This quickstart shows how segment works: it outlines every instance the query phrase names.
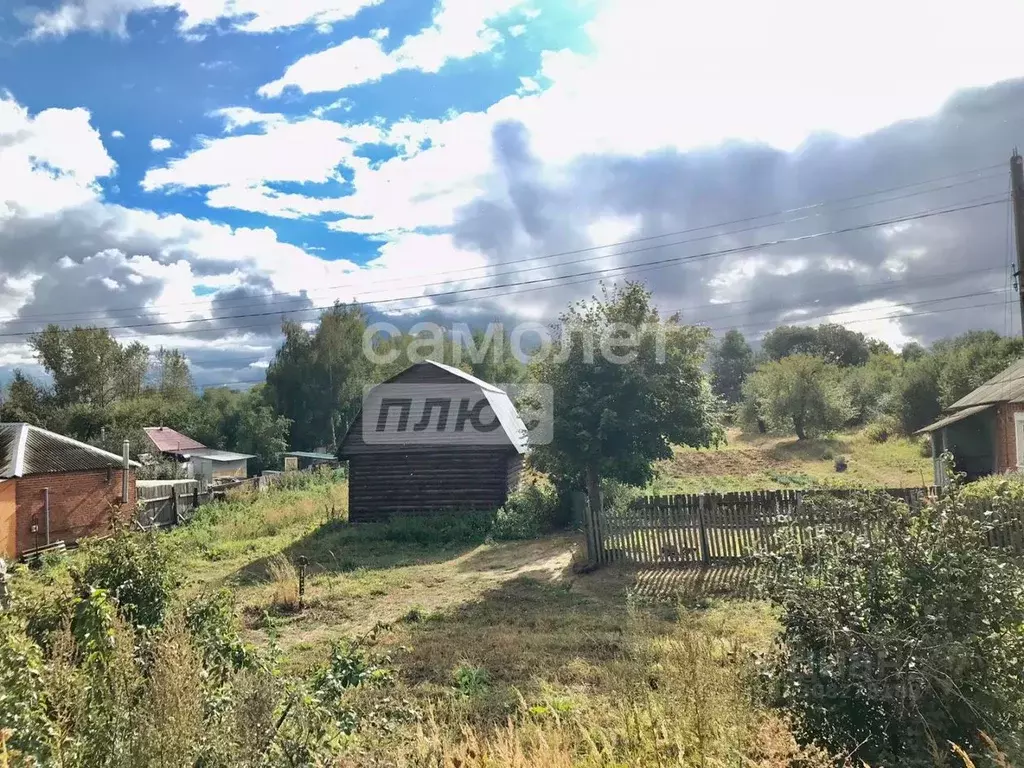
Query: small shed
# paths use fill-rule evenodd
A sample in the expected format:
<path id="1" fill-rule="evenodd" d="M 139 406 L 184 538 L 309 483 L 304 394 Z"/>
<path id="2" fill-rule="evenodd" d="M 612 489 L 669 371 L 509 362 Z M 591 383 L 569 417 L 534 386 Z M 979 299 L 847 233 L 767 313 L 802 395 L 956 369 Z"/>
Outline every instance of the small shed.
<path id="1" fill-rule="evenodd" d="M 381 520 L 393 515 L 428 515 L 443 512 L 497 509 L 518 485 L 528 444 L 526 428 L 506 392 L 456 368 L 431 361 L 419 362 L 365 394 L 362 411 L 348 430 L 339 448 L 338 457 L 349 462 L 349 519 L 353 522 Z"/>
<path id="2" fill-rule="evenodd" d="M 108 532 L 112 511 L 121 511 L 129 521 L 133 517 L 136 494 L 135 470 L 139 464 L 80 441 L 25 423 L 0 423 L 0 556 L 14 556 L 59 542 L 72 543 L 83 537 Z"/>
<path id="3" fill-rule="evenodd" d="M 285 471 L 306 470 L 320 466 L 337 467 L 340 463 L 338 457 L 334 454 L 325 452 L 305 451 L 290 451 L 282 454 L 283 460 L 283 467 Z"/>
<path id="4" fill-rule="evenodd" d="M 188 461 L 189 469 L 189 476 L 198 480 L 203 487 L 213 484 L 235 480 L 241 480 L 248 477 L 248 460 L 256 457 L 252 455 L 207 448 L 201 448 L 185 452 L 181 455 Z"/>
<path id="5" fill-rule="evenodd" d="M 940 458 L 944 451 L 952 454 L 956 471 L 965 473 L 968 479 L 1024 469 L 1024 359 L 1013 364 L 947 408 L 942 418 L 918 431 L 930 437 L 933 448 L 935 483 L 942 486 L 946 482 Z"/>

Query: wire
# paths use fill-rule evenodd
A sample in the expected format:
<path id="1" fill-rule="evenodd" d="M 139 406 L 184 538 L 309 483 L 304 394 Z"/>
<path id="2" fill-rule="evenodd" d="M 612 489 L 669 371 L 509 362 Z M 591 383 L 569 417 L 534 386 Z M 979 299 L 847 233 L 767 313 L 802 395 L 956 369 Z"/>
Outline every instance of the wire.
<path id="1" fill-rule="evenodd" d="M 925 185 L 960 176 L 987 171 L 1000 166 L 993 165 L 912 183 L 764 214 L 655 235 L 505 262 L 495 265 L 484 265 L 439 273 L 429 273 L 379 280 L 377 284 L 407 282 L 416 278 L 458 274 L 489 268 L 540 261 L 651 241 L 674 236 L 826 207 L 847 201 Z M 114 308 L 107 310 L 97 310 L 50 314 L 8 316 L 7 322 L 26 322 L 36 319 L 58 317 L 70 318 L 96 314 L 107 316 L 114 312 L 139 312 L 161 306 L 179 309 L 189 306 L 207 306 L 209 300 L 199 300 L 194 302 Z M 906 194 L 837 209 L 835 213 L 887 203 L 997 178 L 994 173 L 937 187 L 920 190 Z M 815 216 L 805 216 L 778 222 L 764 223 L 749 227 L 661 245 L 654 247 L 666 247 L 809 220 Z M 481 279 L 527 271 L 565 266 L 649 249 L 640 249 L 556 264 L 535 266 L 527 269 L 483 275 L 468 279 Z M 285 292 L 272 292 L 253 297 L 222 298 L 221 304 L 229 301 L 250 303 L 266 297 L 277 296 L 291 297 L 278 304 L 287 304 L 301 299 L 301 295 Z M 317 292 L 347 288 L 358 288 L 359 284 L 349 283 L 320 288 Z M 258 302 L 265 306 L 276 302 Z M 440 283 L 427 283 L 424 287 Z"/>
<path id="2" fill-rule="evenodd" d="M 643 268 L 665 264 L 688 263 L 780 245 L 802 242 L 814 239 L 929 218 L 956 212 L 980 208 L 1003 202 L 1004 196 L 1000 195 L 999 199 L 942 209 L 934 209 L 907 216 L 832 230 L 731 248 L 683 256 L 676 256 L 650 262 L 593 270 L 566 275 L 511 282 L 497 285 L 473 287 L 412 296 L 369 301 L 365 303 L 375 306 L 387 305 L 399 302 L 441 298 L 474 292 L 526 285 L 534 285 L 578 277 L 604 275 L 622 270 L 639 271 Z M 190 323 L 206 323 L 232 319 L 278 316 L 294 313 L 303 313 L 333 308 L 333 305 L 313 307 L 288 312 L 270 311 L 221 316 L 192 321 L 160 321 L 128 325 L 94 326 L 103 330 L 135 330 L 147 328 L 184 325 Z M 32 335 L 32 331 L 0 334 L 0 338 L 26 337 Z M 199 330 L 228 330 L 224 328 L 182 329 L 164 335 L 182 333 L 191 334 Z M 653 245 L 626 253 L 636 253 L 652 250 Z"/>

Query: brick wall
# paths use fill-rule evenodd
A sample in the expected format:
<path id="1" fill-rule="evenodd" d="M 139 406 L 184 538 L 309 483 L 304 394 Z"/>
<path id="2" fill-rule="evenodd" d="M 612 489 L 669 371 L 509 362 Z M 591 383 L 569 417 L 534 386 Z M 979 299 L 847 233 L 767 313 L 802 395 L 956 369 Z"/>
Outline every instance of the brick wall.
<path id="1" fill-rule="evenodd" d="M 996 412 L 994 436 L 996 445 L 995 458 L 996 473 L 1001 473 L 1017 470 L 1017 460 L 1016 437 L 1014 419 L 1014 413 L 1024 413 L 1024 403 L 1001 403 L 996 406 Z"/>
<path id="2" fill-rule="evenodd" d="M 84 536 L 102 534 L 109 531 L 110 511 L 112 504 L 127 521 L 133 517 L 136 498 L 135 472 L 130 470 L 128 506 L 122 508 L 121 499 L 122 469 L 101 470 L 32 475 L 16 480 L 18 552 L 45 544 L 45 488 L 49 487 L 50 529 L 50 541 L 72 542 Z M 30 531 L 34 521 L 39 527 L 38 536 Z"/>

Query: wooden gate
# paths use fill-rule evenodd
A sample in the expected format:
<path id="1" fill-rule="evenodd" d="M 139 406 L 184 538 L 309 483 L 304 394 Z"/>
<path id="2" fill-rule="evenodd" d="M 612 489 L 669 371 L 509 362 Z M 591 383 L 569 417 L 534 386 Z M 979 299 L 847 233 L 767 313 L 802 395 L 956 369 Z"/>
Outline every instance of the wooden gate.
<path id="1" fill-rule="evenodd" d="M 848 496 L 856 491 L 844 490 L 810 491 L 776 490 L 714 494 L 688 494 L 641 497 L 624 510 L 603 509 L 596 521 L 586 512 L 588 554 L 592 563 L 600 564 L 619 561 L 646 565 L 700 563 L 705 565 L 744 561 L 759 552 L 776 550 L 780 528 L 795 529 L 801 537 L 814 536 L 822 521 L 814 520 L 813 507 L 802 504 L 806 493 Z M 889 494 L 915 505 L 932 491 L 920 488 L 884 489 Z"/>

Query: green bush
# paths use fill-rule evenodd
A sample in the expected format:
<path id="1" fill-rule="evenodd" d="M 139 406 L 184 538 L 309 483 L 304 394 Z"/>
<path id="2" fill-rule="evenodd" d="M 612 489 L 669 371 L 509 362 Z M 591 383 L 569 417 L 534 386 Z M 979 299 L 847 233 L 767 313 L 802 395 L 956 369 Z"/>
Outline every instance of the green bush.
<path id="1" fill-rule="evenodd" d="M 13 734 L 8 745 L 14 752 L 13 765 L 17 765 L 18 753 L 46 756 L 46 736 L 47 728 L 43 679 L 44 659 L 41 649 L 27 636 L 24 620 L 8 612 L 0 611 L 0 730 L 9 729 Z"/>
<path id="2" fill-rule="evenodd" d="M 535 538 L 549 532 L 557 527 L 561 521 L 562 515 L 558 497 L 554 490 L 532 483 L 510 495 L 505 504 L 495 513 L 491 535 L 496 539 L 510 540 Z"/>
<path id="3" fill-rule="evenodd" d="M 894 419 L 884 418 L 877 421 L 872 422 L 865 428 L 864 433 L 865 437 L 871 442 L 876 443 L 883 443 L 887 441 L 892 437 L 896 436 L 898 432 L 898 425 Z"/>
<path id="4" fill-rule="evenodd" d="M 1021 562 L 987 545 L 987 536 L 1000 514 L 972 515 L 972 504 L 954 487 L 951 494 L 917 512 L 883 494 L 809 500 L 820 535 L 810 538 L 783 533 L 780 553 L 765 557 L 764 593 L 778 606 L 783 629 L 779 646 L 763 666 L 773 702 L 791 710 L 805 737 L 871 765 L 930 766 L 948 740 L 968 748 L 979 747 L 979 731 L 990 733 L 1017 762 L 1023 755 L 1020 736 L 1024 715 L 1024 691 L 1019 678 L 1024 651 L 1024 569 Z M 990 507 L 1019 509 L 1018 489 L 991 500 Z"/>
<path id="5" fill-rule="evenodd" d="M 133 626 L 155 627 L 161 624 L 176 584 L 176 577 L 170 561 L 159 544 L 156 533 L 140 534 L 119 527 L 111 538 L 98 540 L 94 539 L 83 542 L 80 555 L 71 568 L 71 576 L 80 594 L 87 594 L 90 588 L 99 588 L 107 591 L 117 604 L 120 615 Z"/>
<path id="6" fill-rule="evenodd" d="M 933 449 L 930 437 L 924 436 L 918 442 L 918 448 L 920 456 L 927 458 L 933 458 Z"/>

